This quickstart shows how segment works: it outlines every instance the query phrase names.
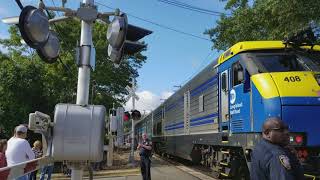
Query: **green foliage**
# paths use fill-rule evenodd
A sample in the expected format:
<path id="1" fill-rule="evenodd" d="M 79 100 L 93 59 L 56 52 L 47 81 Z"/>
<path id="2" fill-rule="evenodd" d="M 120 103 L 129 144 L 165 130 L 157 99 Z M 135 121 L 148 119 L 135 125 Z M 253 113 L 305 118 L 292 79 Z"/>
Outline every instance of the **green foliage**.
<path id="1" fill-rule="evenodd" d="M 29 113 L 36 111 L 41 111 L 48 114 L 53 115 L 54 107 L 57 103 L 76 103 L 76 94 L 78 69 L 75 63 L 75 48 L 80 39 L 80 21 L 76 20 L 68 20 L 70 21 L 60 23 L 52 27 L 58 34 L 60 40 L 61 50 L 60 57 L 63 63 L 57 62 L 53 64 L 47 64 L 40 60 L 35 51 L 20 43 L 21 37 L 17 26 L 11 26 L 9 30 L 10 36 L 8 39 L 1 39 L 0 44 L 7 48 L 8 52 L 0 54 L 0 129 L 4 130 L 7 137 L 11 135 L 13 128 L 20 123 L 27 123 Z M 93 32 L 93 40 L 96 50 L 96 70 L 91 72 L 91 83 L 89 95 L 89 104 L 97 104 L 104 105 L 107 109 L 111 107 L 113 102 L 120 106 L 124 101 L 124 96 L 129 93 L 124 88 L 131 83 L 130 78 L 138 76 L 137 68 L 140 68 L 147 58 L 139 53 L 132 57 L 127 57 L 120 66 L 119 68 L 115 68 L 107 55 L 107 45 L 106 37 L 107 25 L 96 23 Z"/>
<path id="2" fill-rule="evenodd" d="M 241 41 L 258 40 L 282 40 L 286 37 L 296 33 L 301 30 L 308 27 L 312 23 L 319 27 L 320 23 L 320 17 L 318 13 L 320 10 L 320 3 L 316 0 L 254 0 L 249 2 L 246 0 L 229 0 L 226 5 L 226 9 L 231 11 L 232 15 L 228 16 L 224 15 L 219 18 L 221 19 L 217 21 L 217 26 L 204 32 L 209 35 L 213 43 L 213 47 L 220 50 L 224 50 L 236 43 Z"/>

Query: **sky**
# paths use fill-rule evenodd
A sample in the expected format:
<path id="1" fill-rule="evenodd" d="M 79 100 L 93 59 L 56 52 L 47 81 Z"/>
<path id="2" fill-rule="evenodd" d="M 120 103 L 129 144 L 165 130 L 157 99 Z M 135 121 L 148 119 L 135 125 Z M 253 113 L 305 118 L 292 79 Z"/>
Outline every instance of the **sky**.
<path id="1" fill-rule="evenodd" d="M 217 51 L 212 49 L 212 42 L 208 40 L 209 36 L 203 34 L 205 30 L 214 27 L 219 17 L 212 15 L 197 12 L 177 7 L 167 3 L 163 0 L 95 0 L 99 12 L 112 12 L 112 8 L 118 8 L 123 12 L 127 13 L 129 23 L 153 31 L 153 33 L 143 39 L 148 45 L 148 50 L 142 53 L 147 57 L 146 63 L 138 70 L 139 74 L 137 81 L 137 94 L 140 99 L 136 103 L 136 109 L 148 112 L 155 108 L 178 89 L 176 86 L 183 85 L 219 55 Z M 219 0 L 175 0 L 187 4 L 212 11 L 225 12 L 224 7 L 224 3 Z M 20 10 L 14 0 L 1 0 L 0 11 L 0 18 L 20 15 Z M 0 38 L 8 37 L 8 26 L 0 22 Z M 74 9 L 78 8 L 81 0 L 67 0 L 66 7 Z M 43 0 L 47 6 L 61 6 L 61 0 Z M 37 5 L 38 0 L 21 0 L 23 5 Z M 126 109 L 132 109 L 131 99 L 125 106 Z M 168 29 L 169 28 L 174 29 L 175 31 Z M 183 33 L 192 34 L 187 35 Z"/>

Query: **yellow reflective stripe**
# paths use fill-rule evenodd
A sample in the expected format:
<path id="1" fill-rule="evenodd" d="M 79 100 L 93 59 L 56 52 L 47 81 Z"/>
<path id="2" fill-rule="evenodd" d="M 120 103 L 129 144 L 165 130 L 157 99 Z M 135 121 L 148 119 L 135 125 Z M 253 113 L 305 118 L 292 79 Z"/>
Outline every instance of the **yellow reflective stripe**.
<path id="1" fill-rule="evenodd" d="M 273 80 L 272 79 L 271 75 L 268 73 L 261 73 L 263 74 L 258 74 L 251 76 L 251 79 L 253 83 L 263 98 L 267 99 L 268 98 L 272 98 L 277 97 L 279 96 L 277 88 Z"/>
<path id="2" fill-rule="evenodd" d="M 283 49 L 286 47 L 285 46 L 282 41 L 243 41 L 245 42 L 240 42 L 234 45 L 224 52 L 218 59 L 218 65 L 226 61 L 237 54 L 244 51 L 260 50 L 267 49 Z M 320 51 L 320 46 L 317 45 L 313 47 L 313 50 L 318 51 Z M 308 49 L 312 48 L 309 46 L 300 46 L 303 48 Z"/>
<path id="3" fill-rule="evenodd" d="M 316 176 L 307 174 L 304 174 L 304 176 L 312 178 L 312 180 L 315 180 L 316 178 Z"/>

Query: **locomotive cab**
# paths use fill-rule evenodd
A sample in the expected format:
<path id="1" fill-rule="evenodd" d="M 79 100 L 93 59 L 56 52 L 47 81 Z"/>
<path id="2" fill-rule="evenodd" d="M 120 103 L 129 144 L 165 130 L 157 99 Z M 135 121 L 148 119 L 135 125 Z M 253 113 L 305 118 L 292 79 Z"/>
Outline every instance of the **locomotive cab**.
<path id="1" fill-rule="evenodd" d="M 227 129 L 229 133 L 235 135 L 252 133 L 253 134 L 260 133 L 264 121 L 269 117 L 279 117 L 288 124 L 290 133 L 290 143 L 297 148 L 299 158 L 305 165 L 306 172 L 319 176 L 320 162 L 320 135 L 319 118 L 318 114 L 320 111 L 320 52 L 315 50 L 297 50 L 284 47 L 280 48 L 280 42 L 267 42 L 269 49 L 257 49 L 241 52 L 234 55 L 218 67 L 220 70 L 220 102 L 221 108 L 220 115 L 222 132 Z M 245 136 L 253 141 L 258 141 L 256 137 Z M 225 53 L 233 54 L 229 52 L 236 52 L 236 49 L 230 49 Z M 247 45 L 240 43 L 243 49 Z M 252 149 L 248 143 L 248 149 Z"/>

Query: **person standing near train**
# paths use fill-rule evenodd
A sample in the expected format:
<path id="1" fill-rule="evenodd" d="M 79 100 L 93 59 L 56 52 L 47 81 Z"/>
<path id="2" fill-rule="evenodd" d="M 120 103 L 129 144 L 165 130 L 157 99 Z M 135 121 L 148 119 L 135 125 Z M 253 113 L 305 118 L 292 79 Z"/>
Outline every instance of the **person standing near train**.
<path id="1" fill-rule="evenodd" d="M 251 180 L 303 180 L 304 178 L 303 169 L 296 155 L 292 152 L 292 148 L 288 147 L 290 139 L 288 127 L 279 117 L 274 117 L 266 120 L 262 128 L 262 140 L 257 144 L 252 153 L 251 174 L 250 172 Z"/>
<path id="2" fill-rule="evenodd" d="M 137 147 L 140 151 L 139 153 L 140 157 L 140 162 L 141 172 L 143 179 L 144 180 L 151 180 L 151 171 L 150 173 L 151 160 L 150 160 L 152 152 L 152 142 L 147 138 L 147 134 L 145 133 L 143 133 L 142 136 L 142 143 L 139 143 Z"/>

